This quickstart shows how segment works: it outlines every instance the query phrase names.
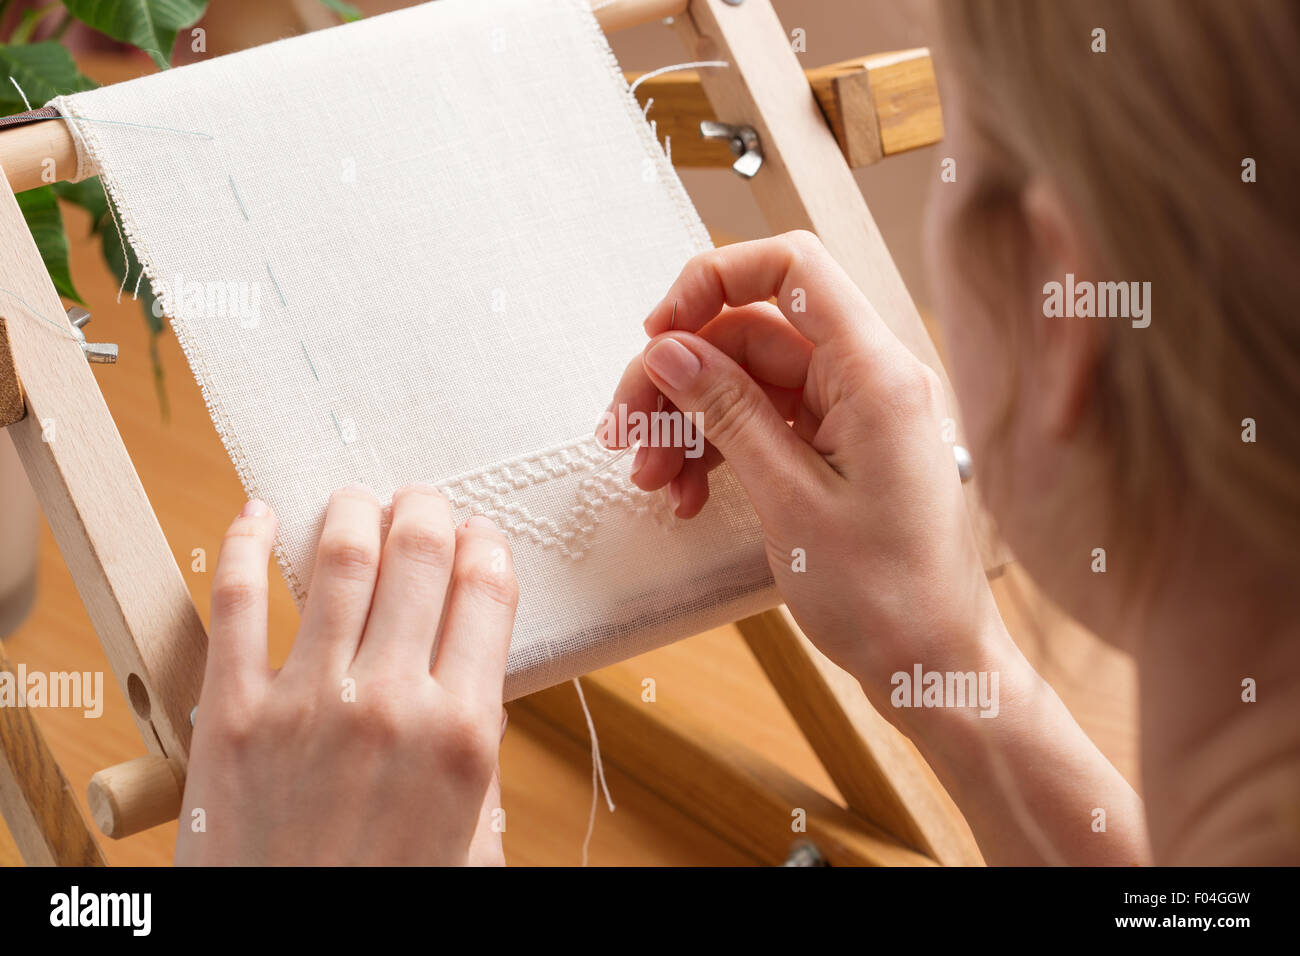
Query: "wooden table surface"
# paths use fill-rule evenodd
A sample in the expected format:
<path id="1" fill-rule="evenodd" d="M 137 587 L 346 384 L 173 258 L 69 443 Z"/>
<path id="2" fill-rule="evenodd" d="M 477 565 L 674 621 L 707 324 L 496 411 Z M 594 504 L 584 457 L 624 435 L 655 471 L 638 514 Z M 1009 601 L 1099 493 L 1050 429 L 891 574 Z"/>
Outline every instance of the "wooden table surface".
<path id="1" fill-rule="evenodd" d="M 91 340 L 118 342 L 122 356 L 116 366 L 96 366 L 97 379 L 197 604 L 206 622 L 211 574 L 223 530 L 243 505 L 244 496 L 174 339 L 168 333 L 157 341 L 170 408 L 170 419 L 163 421 L 153 381 L 149 340 L 139 306 L 128 293 L 116 304 L 117 283 L 104 265 L 96 242 L 87 238 L 88 220 L 79 210 L 64 209 L 72 245 L 72 273 L 95 318 L 89 329 Z M 40 710 L 36 716 L 75 791 L 82 795 L 92 772 L 146 752 L 48 529 L 42 529 L 38 597 L 27 622 L 5 641 L 9 657 L 35 671 L 105 670 L 104 715 L 92 720 L 73 710 Z M 748 746 L 834 800 L 840 797 L 735 630 L 727 626 L 636 658 L 635 665 L 656 680 L 659 694 L 690 702 L 691 719 L 708 725 L 736 746 Z M 589 748 L 524 710 L 515 709 L 501 751 L 506 855 L 511 864 L 577 864 L 592 798 Z M 1031 621 L 1025 611 L 1042 605 L 1030 586 L 1014 572 L 995 583 L 1000 605 L 1014 634 L 1101 748 L 1136 785 L 1137 778 L 1135 681 L 1131 661 L 1046 610 Z M 755 861 L 629 777 L 619 767 L 617 754 L 604 754 L 616 813 L 600 806 L 589 860 L 594 864 L 749 864 Z M 170 862 L 176 830 L 173 824 L 117 842 L 102 840 L 112 864 L 158 865 Z M 276 574 L 271 593 L 272 662 L 277 665 L 287 652 L 298 618 L 288 590 Z M 7 830 L 0 823 L 0 864 L 21 863 Z M 102 80 L 123 78 L 122 65 L 87 69 Z M 194 571 L 197 550 L 206 552 L 206 570 Z"/>

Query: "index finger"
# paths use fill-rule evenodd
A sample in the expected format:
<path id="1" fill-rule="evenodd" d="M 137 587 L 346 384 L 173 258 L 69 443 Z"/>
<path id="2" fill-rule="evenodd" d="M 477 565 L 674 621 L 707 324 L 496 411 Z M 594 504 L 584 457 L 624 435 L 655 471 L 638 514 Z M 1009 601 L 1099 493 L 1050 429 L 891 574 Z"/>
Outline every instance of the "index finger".
<path id="1" fill-rule="evenodd" d="M 205 690 L 217 686 L 217 696 L 228 701 L 245 699 L 241 694 L 252 693 L 269 675 L 268 650 L 268 568 L 277 522 L 269 507 L 259 500 L 251 500 L 230 526 L 223 540 L 213 575 L 208 651 L 204 683 Z"/>
<path id="2" fill-rule="evenodd" d="M 489 708 L 494 713 L 499 713 L 518 594 L 512 554 L 506 536 L 485 517 L 476 516 L 457 528 L 453 572 L 446 609 L 431 668 L 433 679 L 460 698 Z"/>
<path id="3" fill-rule="evenodd" d="M 784 317 L 808 340 L 819 345 L 846 334 L 862 334 L 865 319 L 873 314 L 866 299 L 813 233 L 798 230 L 775 237 L 729 245 L 697 255 L 686 264 L 662 301 L 653 309 L 643 325 L 651 338 L 669 330 L 670 322 L 675 330 L 696 332 L 728 306 L 737 307 L 774 298 Z"/>

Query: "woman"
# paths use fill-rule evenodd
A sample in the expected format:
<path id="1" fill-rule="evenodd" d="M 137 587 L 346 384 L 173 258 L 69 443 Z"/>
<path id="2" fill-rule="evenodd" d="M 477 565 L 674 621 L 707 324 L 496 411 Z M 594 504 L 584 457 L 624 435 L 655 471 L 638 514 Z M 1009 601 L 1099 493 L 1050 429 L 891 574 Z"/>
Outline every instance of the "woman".
<path id="1" fill-rule="evenodd" d="M 728 460 L 759 514 L 779 591 L 808 637 L 858 679 L 873 705 L 916 743 L 963 810 L 989 863 L 1300 863 L 1300 625 L 1295 594 L 1300 533 L 1300 334 L 1292 311 L 1300 296 L 1300 199 L 1292 105 L 1300 99 L 1300 8 L 1287 4 L 960 2 L 941 5 L 947 36 L 946 153 L 956 180 L 937 184 L 928 223 L 937 311 L 984 499 L 1017 559 L 1047 595 L 1089 628 L 1136 656 L 1140 673 L 1143 803 L 1097 750 L 1008 637 L 985 580 L 943 426 L 949 414 L 938 379 L 901 345 L 814 236 L 799 233 L 725 248 L 693 259 L 646 321 L 648 348 L 629 365 L 613 403 L 652 412 L 661 394 L 679 409 L 701 413 L 711 452 L 695 461 L 670 448 L 638 451 L 634 481 L 644 489 L 666 488 L 682 518 L 705 507 L 709 469 Z M 356 488 L 332 501 L 301 632 L 282 673 L 266 671 L 265 570 L 275 520 L 255 501 L 230 530 L 214 583 L 212 646 L 176 855 L 179 862 L 499 861 L 500 845 L 484 822 L 497 799 L 490 783 L 501 726 L 500 689 L 515 597 L 504 538 L 481 518 L 453 530 L 447 503 L 427 488 L 399 494 L 380 563 L 379 505 Z M 998 716 L 983 720 L 976 709 L 894 707 L 892 674 L 923 669 L 998 674 Z M 1136 282 L 1122 317 L 1063 317 L 1053 284 L 1075 289 Z M 440 614 L 449 581 L 445 621 L 432 675 L 425 624 Z M 333 703 L 333 689 L 352 679 L 356 703 Z M 809 572 L 792 572 L 792 549 L 806 549 Z M 184 825 L 202 807 L 206 833 Z"/>

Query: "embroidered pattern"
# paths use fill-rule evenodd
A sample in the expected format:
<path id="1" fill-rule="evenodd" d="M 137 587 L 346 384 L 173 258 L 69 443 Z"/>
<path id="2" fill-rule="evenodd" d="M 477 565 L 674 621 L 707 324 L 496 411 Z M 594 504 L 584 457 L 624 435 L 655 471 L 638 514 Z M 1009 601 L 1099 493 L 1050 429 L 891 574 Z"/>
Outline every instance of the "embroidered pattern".
<path id="1" fill-rule="evenodd" d="M 604 512 L 614 506 L 633 517 L 650 514 L 661 527 L 671 527 L 677 520 L 662 494 L 645 492 L 632 484 L 624 474 L 602 469 L 611 453 L 589 438 L 461 476 L 438 486 L 455 508 L 486 516 L 512 536 L 525 536 L 546 548 L 552 548 L 572 560 L 581 559 L 588 550 Z M 519 492 L 565 476 L 574 476 L 576 487 L 574 503 L 566 513 L 536 514 L 518 500 Z"/>

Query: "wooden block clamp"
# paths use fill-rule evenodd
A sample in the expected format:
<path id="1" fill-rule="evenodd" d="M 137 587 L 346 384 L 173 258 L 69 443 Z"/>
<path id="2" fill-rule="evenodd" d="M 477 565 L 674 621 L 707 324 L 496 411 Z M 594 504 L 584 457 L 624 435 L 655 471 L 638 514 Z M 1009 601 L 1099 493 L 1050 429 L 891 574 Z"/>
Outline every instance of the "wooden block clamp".
<path id="1" fill-rule="evenodd" d="M 175 817 L 179 810 L 191 732 L 189 717 L 200 687 L 207 640 L 200 619 L 11 192 L 42 185 L 48 158 L 64 178 L 77 168 L 71 134 L 60 120 L 0 130 L 0 219 L 0 259 L 6 266 L 0 332 L 0 420 L 10 419 L 10 432 L 150 754 L 95 775 L 90 794 L 93 815 L 106 833 L 119 837 Z M 928 56 L 903 54 L 836 65 L 811 78 L 802 72 L 768 0 L 619 0 L 598 6 L 597 16 L 606 32 L 670 17 L 694 60 L 726 59 L 730 67 L 705 71 L 671 95 L 695 99 L 691 109 L 758 131 L 765 162 L 751 183 L 773 232 L 806 227 L 817 232 L 905 343 L 942 375 L 942 367 L 849 170 L 854 166 L 938 138 L 942 129 Z M 846 799 L 845 815 L 825 807 L 827 832 L 862 831 L 843 860 L 897 862 L 924 858 L 947 864 L 979 861 L 969 832 L 917 755 L 832 668 L 780 610 L 743 622 L 742 631 Z M 680 773 L 663 773 L 663 792 L 669 800 L 700 801 L 699 783 Z M 31 791 L 0 787 L 0 804 L 8 818 L 31 819 Z M 723 794 L 712 817 L 714 828 L 732 826 Z M 50 853 L 30 841 L 20 847 L 27 859 L 48 861 Z M 672 761 L 668 746 L 644 749 L 644 760 Z M 654 116 L 666 132 L 675 112 L 661 101 Z M 699 740 L 669 736 L 698 756 L 710 750 Z M 673 142 L 678 162 L 685 143 L 698 141 L 696 131 Z M 57 423 L 57 439 L 42 437 L 42 422 Z M 6 750 L 0 761 L 18 773 Z M 746 772 L 732 762 L 732 780 Z M 559 714 L 539 698 L 539 709 Z"/>
<path id="2" fill-rule="evenodd" d="M 0 313 L 0 427 L 6 427 L 21 420 L 26 413 L 21 384 L 15 367 L 7 331 L 5 318 Z"/>
<path id="3" fill-rule="evenodd" d="M 862 168 L 886 157 L 937 143 L 943 139 L 943 124 L 935 74 L 928 49 L 920 48 L 859 58 L 805 71 L 806 78 L 850 168 Z M 725 144 L 699 136 L 700 125 L 717 119 L 696 71 L 679 71 L 647 79 L 636 88 L 636 97 L 643 107 L 654 99 L 648 118 L 655 120 L 660 137 L 671 137 L 673 164 L 684 167 L 731 166 L 733 157 Z M 629 82 L 635 82 L 643 74 L 627 73 Z"/>

